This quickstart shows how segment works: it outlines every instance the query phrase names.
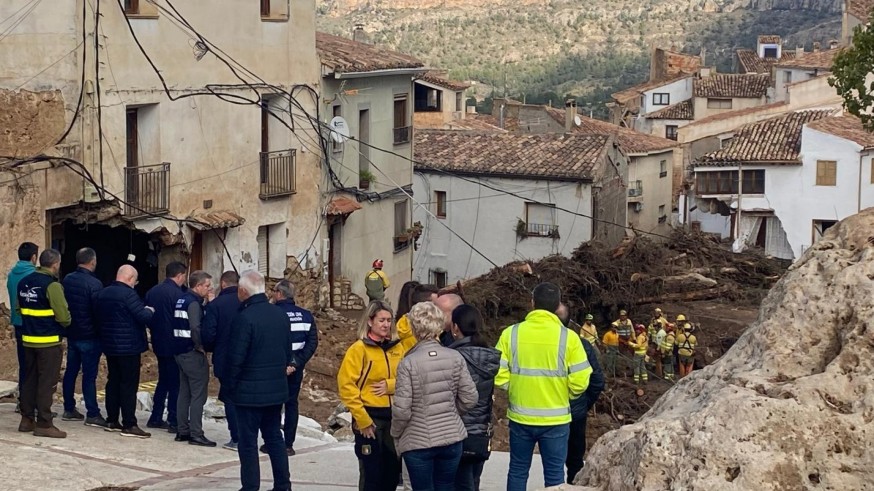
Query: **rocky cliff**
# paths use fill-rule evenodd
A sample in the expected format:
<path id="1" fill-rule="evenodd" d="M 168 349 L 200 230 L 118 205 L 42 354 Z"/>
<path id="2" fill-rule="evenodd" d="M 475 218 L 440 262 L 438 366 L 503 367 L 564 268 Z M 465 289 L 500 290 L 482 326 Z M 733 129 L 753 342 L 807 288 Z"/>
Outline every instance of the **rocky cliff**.
<path id="1" fill-rule="evenodd" d="M 662 397 L 639 422 L 604 435 L 591 450 L 586 467 L 575 481 L 586 490 L 782 490 L 822 489 L 853 490 L 874 489 L 874 327 L 874 207 L 837 224 L 795 264 L 764 300 L 758 319 L 722 359 L 684 379 Z"/>

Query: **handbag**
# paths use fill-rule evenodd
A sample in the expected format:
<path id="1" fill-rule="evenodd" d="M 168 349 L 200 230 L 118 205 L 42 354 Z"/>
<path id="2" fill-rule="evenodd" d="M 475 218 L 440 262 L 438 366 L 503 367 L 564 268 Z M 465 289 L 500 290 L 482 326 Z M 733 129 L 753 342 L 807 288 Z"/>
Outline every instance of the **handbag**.
<path id="1" fill-rule="evenodd" d="M 488 460 L 491 453 L 491 437 L 488 435 L 470 435 L 462 441 L 462 461 L 473 462 L 478 462 Z"/>

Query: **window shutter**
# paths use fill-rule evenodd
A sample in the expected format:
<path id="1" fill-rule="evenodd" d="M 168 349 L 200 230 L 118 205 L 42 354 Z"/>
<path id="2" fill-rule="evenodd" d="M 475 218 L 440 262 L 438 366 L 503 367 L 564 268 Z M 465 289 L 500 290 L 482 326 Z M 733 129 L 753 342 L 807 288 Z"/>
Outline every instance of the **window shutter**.
<path id="1" fill-rule="evenodd" d="M 266 277 L 269 271 L 269 258 L 268 235 L 268 229 L 266 225 L 259 227 L 256 239 L 258 248 L 258 270 L 262 275 Z"/>

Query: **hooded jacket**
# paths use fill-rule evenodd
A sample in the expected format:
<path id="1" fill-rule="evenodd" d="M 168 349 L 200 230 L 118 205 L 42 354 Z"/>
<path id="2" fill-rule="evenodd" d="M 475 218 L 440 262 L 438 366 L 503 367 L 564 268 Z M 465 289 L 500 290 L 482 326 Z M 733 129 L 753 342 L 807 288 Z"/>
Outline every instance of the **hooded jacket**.
<path id="1" fill-rule="evenodd" d="M 475 406 L 461 417 L 469 436 L 492 436 L 492 419 L 494 380 L 499 370 L 501 354 L 498 350 L 488 347 L 472 346 L 470 337 L 464 337 L 451 345 L 450 348 L 458 351 L 465 360 L 469 372 L 478 392 L 478 400 Z"/>
<path id="2" fill-rule="evenodd" d="M 16 327 L 17 335 L 20 335 L 20 329 L 23 324 L 23 320 L 17 307 L 18 289 L 19 282 L 25 277 L 36 271 L 36 266 L 29 261 L 19 260 L 12 268 L 7 277 L 7 288 L 10 300 L 11 324 Z"/>

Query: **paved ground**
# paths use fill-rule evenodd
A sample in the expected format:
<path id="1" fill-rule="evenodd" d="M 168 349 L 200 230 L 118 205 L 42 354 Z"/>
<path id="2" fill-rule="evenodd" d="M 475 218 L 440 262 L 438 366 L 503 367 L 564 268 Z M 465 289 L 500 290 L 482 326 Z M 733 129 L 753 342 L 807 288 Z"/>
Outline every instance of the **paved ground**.
<path id="1" fill-rule="evenodd" d="M 59 440 L 37 438 L 29 434 L 16 432 L 21 417 L 14 413 L 14 404 L 0 404 L 0 484 L 2 490 L 88 490 L 104 486 L 122 486 L 147 490 L 239 490 L 239 466 L 235 453 L 219 448 L 202 448 L 174 442 L 170 434 L 159 432 L 145 440 L 126 438 L 78 423 L 57 421 L 57 426 L 68 433 L 68 438 Z M 302 427 L 296 445 L 298 454 L 290 459 L 293 488 L 298 491 L 349 490 L 357 488 L 358 470 L 351 444 L 327 441 L 309 437 L 317 434 Z M 486 465 L 482 486 L 483 490 L 505 490 L 505 475 L 509 458 L 506 453 L 495 453 Z M 224 421 L 209 420 L 204 423 L 206 436 L 221 443 L 229 440 Z M 261 458 L 263 490 L 272 487 L 269 460 L 266 456 Z M 536 458 L 529 489 L 534 490 L 542 485 L 542 470 Z M 137 413 L 141 423 L 146 421 L 146 413 Z"/>

